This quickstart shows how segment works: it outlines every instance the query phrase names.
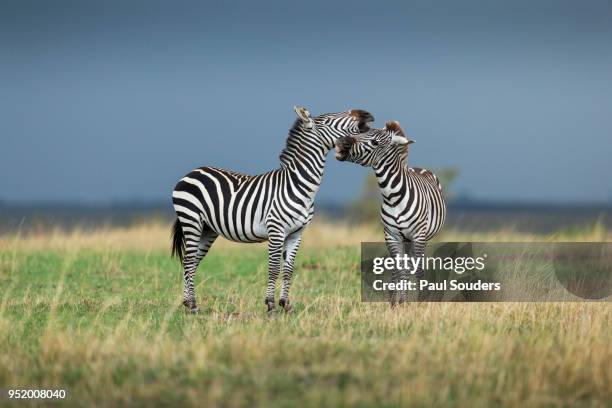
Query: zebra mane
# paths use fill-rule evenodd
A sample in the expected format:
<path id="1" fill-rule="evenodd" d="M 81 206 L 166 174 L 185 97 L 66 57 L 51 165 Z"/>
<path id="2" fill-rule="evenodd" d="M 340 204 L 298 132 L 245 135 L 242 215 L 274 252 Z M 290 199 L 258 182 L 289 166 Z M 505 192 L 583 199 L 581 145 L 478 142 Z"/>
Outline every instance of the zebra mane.
<path id="1" fill-rule="evenodd" d="M 290 129 L 286 142 L 285 146 L 279 155 L 279 159 L 283 168 L 285 168 L 289 166 L 291 162 L 295 157 L 295 153 L 299 147 L 299 139 L 302 134 L 303 130 L 303 126 L 302 121 L 298 118 Z"/>

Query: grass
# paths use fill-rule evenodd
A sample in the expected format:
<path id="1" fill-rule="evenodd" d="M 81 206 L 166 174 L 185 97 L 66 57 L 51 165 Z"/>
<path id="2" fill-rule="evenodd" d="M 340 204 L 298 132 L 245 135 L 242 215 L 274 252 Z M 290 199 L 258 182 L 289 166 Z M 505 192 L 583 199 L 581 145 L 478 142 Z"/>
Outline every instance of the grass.
<path id="1" fill-rule="evenodd" d="M 99 405 L 274 406 L 468 406 L 610 406 L 612 399 L 612 311 L 608 303 L 562 303 L 410 304 L 393 311 L 385 304 L 360 303 L 357 242 L 365 238 L 377 240 L 377 230 L 336 228 L 313 225 L 298 256 L 292 296 L 296 313 L 268 318 L 263 304 L 266 276 L 266 250 L 262 245 L 235 245 L 219 240 L 198 270 L 197 293 L 202 314 L 186 315 L 180 306 L 182 285 L 179 264 L 168 257 L 168 230 L 166 226 L 135 227 L 130 229 L 48 234 L 0 238 L 0 388 L 65 388 L 68 393 L 65 405 Z M 566 236 L 523 236 L 509 231 L 481 236 L 450 232 L 440 239 L 523 240 L 568 240 Z M 610 240 L 610 235 L 599 227 L 574 235 L 577 240 Z"/>

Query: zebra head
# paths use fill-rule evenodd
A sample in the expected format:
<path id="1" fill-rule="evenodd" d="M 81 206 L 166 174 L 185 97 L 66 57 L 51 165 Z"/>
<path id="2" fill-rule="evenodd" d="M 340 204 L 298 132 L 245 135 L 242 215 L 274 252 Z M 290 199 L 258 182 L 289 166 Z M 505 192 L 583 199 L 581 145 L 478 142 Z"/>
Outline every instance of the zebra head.
<path id="1" fill-rule="evenodd" d="M 359 164 L 363 166 L 375 166 L 388 158 L 393 158 L 398 157 L 403 160 L 407 157 L 408 145 L 415 142 L 408 138 L 400 127 L 398 121 L 388 121 L 383 129 L 373 129 L 356 137 L 350 136 L 341 137 L 337 139 L 335 148 L 336 152 L 335 157 L 340 161 L 348 161 Z"/>
<path id="2" fill-rule="evenodd" d="M 361 134 L 370 130 L 369 123 L 374 121 L 374 117 L 369 112 L 359 109 L 354 109 L 343 112 L 323 114 L 312 118 L 307 109 L 300 107 L 294 107 L 295 111 L 304 130 L 317 136 L 329 150 L 333 148 L 337 139 L 341 137 Z"/>

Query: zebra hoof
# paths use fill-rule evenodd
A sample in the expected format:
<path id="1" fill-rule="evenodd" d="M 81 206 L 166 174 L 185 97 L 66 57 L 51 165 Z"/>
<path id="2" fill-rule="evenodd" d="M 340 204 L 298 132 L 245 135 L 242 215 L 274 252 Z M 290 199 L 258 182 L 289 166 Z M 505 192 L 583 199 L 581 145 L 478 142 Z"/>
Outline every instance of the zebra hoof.
<path id="1" fill-rule="evenodd" d="M 274 301 L 268 301 L 266 302 L 267 308 L 267 313 L 270 314 L 275 313 L 276 311 L 276 307 L 274 303 Z"/>
<path id="2" fill-rule="evenodd" d="M 293 309 L 293 308 L 289 301 L 285 299 L 280 299 L 279 304 L 284 310 L 285 312 L 289 314 L 292 313 Z"/>
<path id="3" fill-rule="evenodd" d="M 181 303 L 184 305 L 188 312 L 194 314 L 198 312 L 198 309 L 194 300 L 185 300 Z"/>

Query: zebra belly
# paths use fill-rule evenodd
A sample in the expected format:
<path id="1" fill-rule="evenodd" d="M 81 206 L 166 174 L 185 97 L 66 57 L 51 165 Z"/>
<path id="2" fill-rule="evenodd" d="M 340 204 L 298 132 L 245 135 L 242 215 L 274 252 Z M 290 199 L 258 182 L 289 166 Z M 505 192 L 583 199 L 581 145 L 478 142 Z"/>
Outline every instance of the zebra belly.
<path id="1" fill-rule="evenodd" d="M 218 234 L 226 239 L 234 242 L 249 243 L 265 242 L 268 238 L 268 232 L 264 222 L 261 218 L 256 220 L 246 219 L 243 225 L 241 219 L 237 218 L 230 224 L 230 228 L 227 228 L 227 224 L 222 223 L 220 219 L 215 222 L 211 222 L 211 220 L 205 220 L 209 227 Z"/>
<path id="2" fill-rule="evenodd" d="M 258 243 L 267 241 L 268 237 L 267 231 L 263 230 L 257 230 L 257 236 L 251 236 L 253 237 L 234 235 L 229 234 L 222 231 L 215 231 L 221 236 L 228 240 L 235 242 L 244 243 Z"/>
<path id="3" fill-rule="evenodd" d="M 257 237 L 238 237 L 228 234 L 221 230 L 213 229 L 217 233 L 227 239 L 234 242 L 249 243 L 256 243 L 263 242 L 268 240 L 268 231 L 264 224 L 262 223 L 254 227 L 254 232 Z M 309 222 L 292 222 L 285 227 L 284 231 L 285 235 L 289 235 L 304 228 Z"/>
<path id="4" fill-rule="evenodd" d="M 253 234 L 239 234 L 235 230 L 233 234 L 228 233 L 222 229 L 211 227 L 217 234 L 233 242 L 250 243 L 254 243 L 263 242 L 268 240 L 268 231 L 264 223 L 262 222 L 253 226 Z M 304 228 L 304 227 L 310 223 L 310 219 L 306 220 L 296 220 L 291 221 L 285 226 L 284 231 L 285 235 L 289 235 Z"/>

